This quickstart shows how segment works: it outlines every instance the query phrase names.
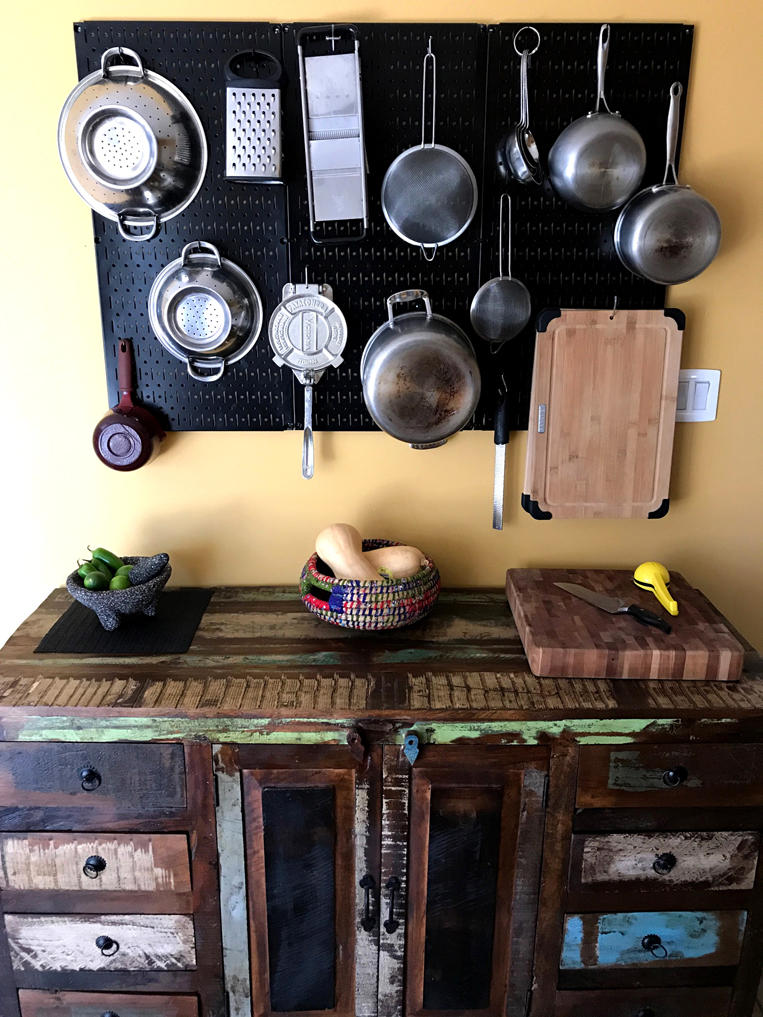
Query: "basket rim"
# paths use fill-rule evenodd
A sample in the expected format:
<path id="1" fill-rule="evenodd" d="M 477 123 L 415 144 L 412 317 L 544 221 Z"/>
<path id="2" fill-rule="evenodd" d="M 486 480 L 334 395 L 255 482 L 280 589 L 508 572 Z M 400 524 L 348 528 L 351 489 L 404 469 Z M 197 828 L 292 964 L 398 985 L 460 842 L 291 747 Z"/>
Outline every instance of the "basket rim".
<path id="1" fill-rule="evenodd" d="M 353 588 L 360 589 L 385 591 L 389 592 L 404 591 L 420 584 L 438 572 L 436 565 L 426 552 L 421 551 L 426 561 L 416 573 L 411 576 L 397 579 L 387 580 L 380 576 L 379 580 L 370 580 L 343 578 L 319 572 L 316 566 L 319 555 L 315 550 L 304 566 L 304 571 L 316 584 L 328 589 L 338 585 L 345 586 L 352 584 Z M 395 546 L 404 546 L 401 541 L 397 541 L 372 537 L 363 539 L 363 545 L 373 543 L 376 547 Z"/>

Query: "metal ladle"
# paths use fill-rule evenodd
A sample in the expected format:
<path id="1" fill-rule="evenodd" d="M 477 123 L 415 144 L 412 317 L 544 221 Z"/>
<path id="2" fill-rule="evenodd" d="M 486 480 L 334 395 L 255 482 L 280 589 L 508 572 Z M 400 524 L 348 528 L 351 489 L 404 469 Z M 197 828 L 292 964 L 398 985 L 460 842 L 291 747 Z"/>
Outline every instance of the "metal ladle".
<path id="1" fill-rule="evenodd" d="M 520 281 L 511 277 L 511 199 L 507 193 L 502 193 L 499 204 L 499 275 L 485 282 L 476 293 L 470 306 L 470 320 L 475 332 L 483 339 L 490 343 L 491 352 L 495 352 L 503 343 L 515 337 L 525 326 L 531 317 L 531 298 L 526 286 Z M 507 248 L 507 273 L 503 273 L 503 259 L 504 247 L 503 236 L 504 198 L 508 209 L 507 228 L 509 240 Z"/>

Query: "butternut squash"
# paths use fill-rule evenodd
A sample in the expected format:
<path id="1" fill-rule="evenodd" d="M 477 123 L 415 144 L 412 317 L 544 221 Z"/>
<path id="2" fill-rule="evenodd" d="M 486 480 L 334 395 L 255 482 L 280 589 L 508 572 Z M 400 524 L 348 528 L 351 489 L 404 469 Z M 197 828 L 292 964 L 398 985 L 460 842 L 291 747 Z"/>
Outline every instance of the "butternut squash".
<path id="1" fill-rule="evenodd" d="M 330 526 L 321 531 L 316 538 L 315 548 L 319 557 L 332 571 L 337 579 L 354 579 L 378 581 L 381 577 L 373 565 L 365 556 L 362 550 L 362 539 L 360 534 L 352 525 L 339 523 Z"/>
<path id="2" fill-rule="evenodd" d="M 393 579 L 407 578 L 416 574 L 426 562 L 426 558 L 418 548 L 406 545 L 400 545 L 380 548 L 362 553 L 363 557 L 367 559 L 377 571 Z"/>

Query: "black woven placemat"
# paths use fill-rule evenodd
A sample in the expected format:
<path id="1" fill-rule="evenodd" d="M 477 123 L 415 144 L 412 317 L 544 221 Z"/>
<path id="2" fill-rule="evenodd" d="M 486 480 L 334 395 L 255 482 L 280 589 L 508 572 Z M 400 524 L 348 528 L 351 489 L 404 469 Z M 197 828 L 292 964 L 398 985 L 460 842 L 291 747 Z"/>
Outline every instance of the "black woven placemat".
<path id="1" fill-rule="evenodd" d="M 159 655 L 183 653 L 187 651 L 214 590 L 209 588 L 181 588 L 165 591 L 159 596 L 156 616 L 124 615 L 118 629 L 110 632 L 103 629 L 94 612 L 75 601 L 54 624 L 35 649 L 36 653 L 78 653 L 98 655 Z"/>

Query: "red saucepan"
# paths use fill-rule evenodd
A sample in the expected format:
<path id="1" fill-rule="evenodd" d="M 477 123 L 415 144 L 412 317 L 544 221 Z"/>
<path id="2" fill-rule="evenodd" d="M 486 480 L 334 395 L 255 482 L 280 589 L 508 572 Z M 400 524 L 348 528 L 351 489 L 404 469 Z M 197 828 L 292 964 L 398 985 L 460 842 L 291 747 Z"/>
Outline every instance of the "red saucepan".
<path id="1" fill-rule="evenodd" d="M 147 409 L 134 404 L 132 398 L 133 381 L 131 341 L 123 339 L 119 341 L 117 370 L 120 401 L 97 425 L 93 434 L 93 446 L 97 456 L 108 466 L 118 471 L 131 471 L 143 466 L 158 453 L 161 440 L 165 437 L 165 433 L 157 418 Z"/>

